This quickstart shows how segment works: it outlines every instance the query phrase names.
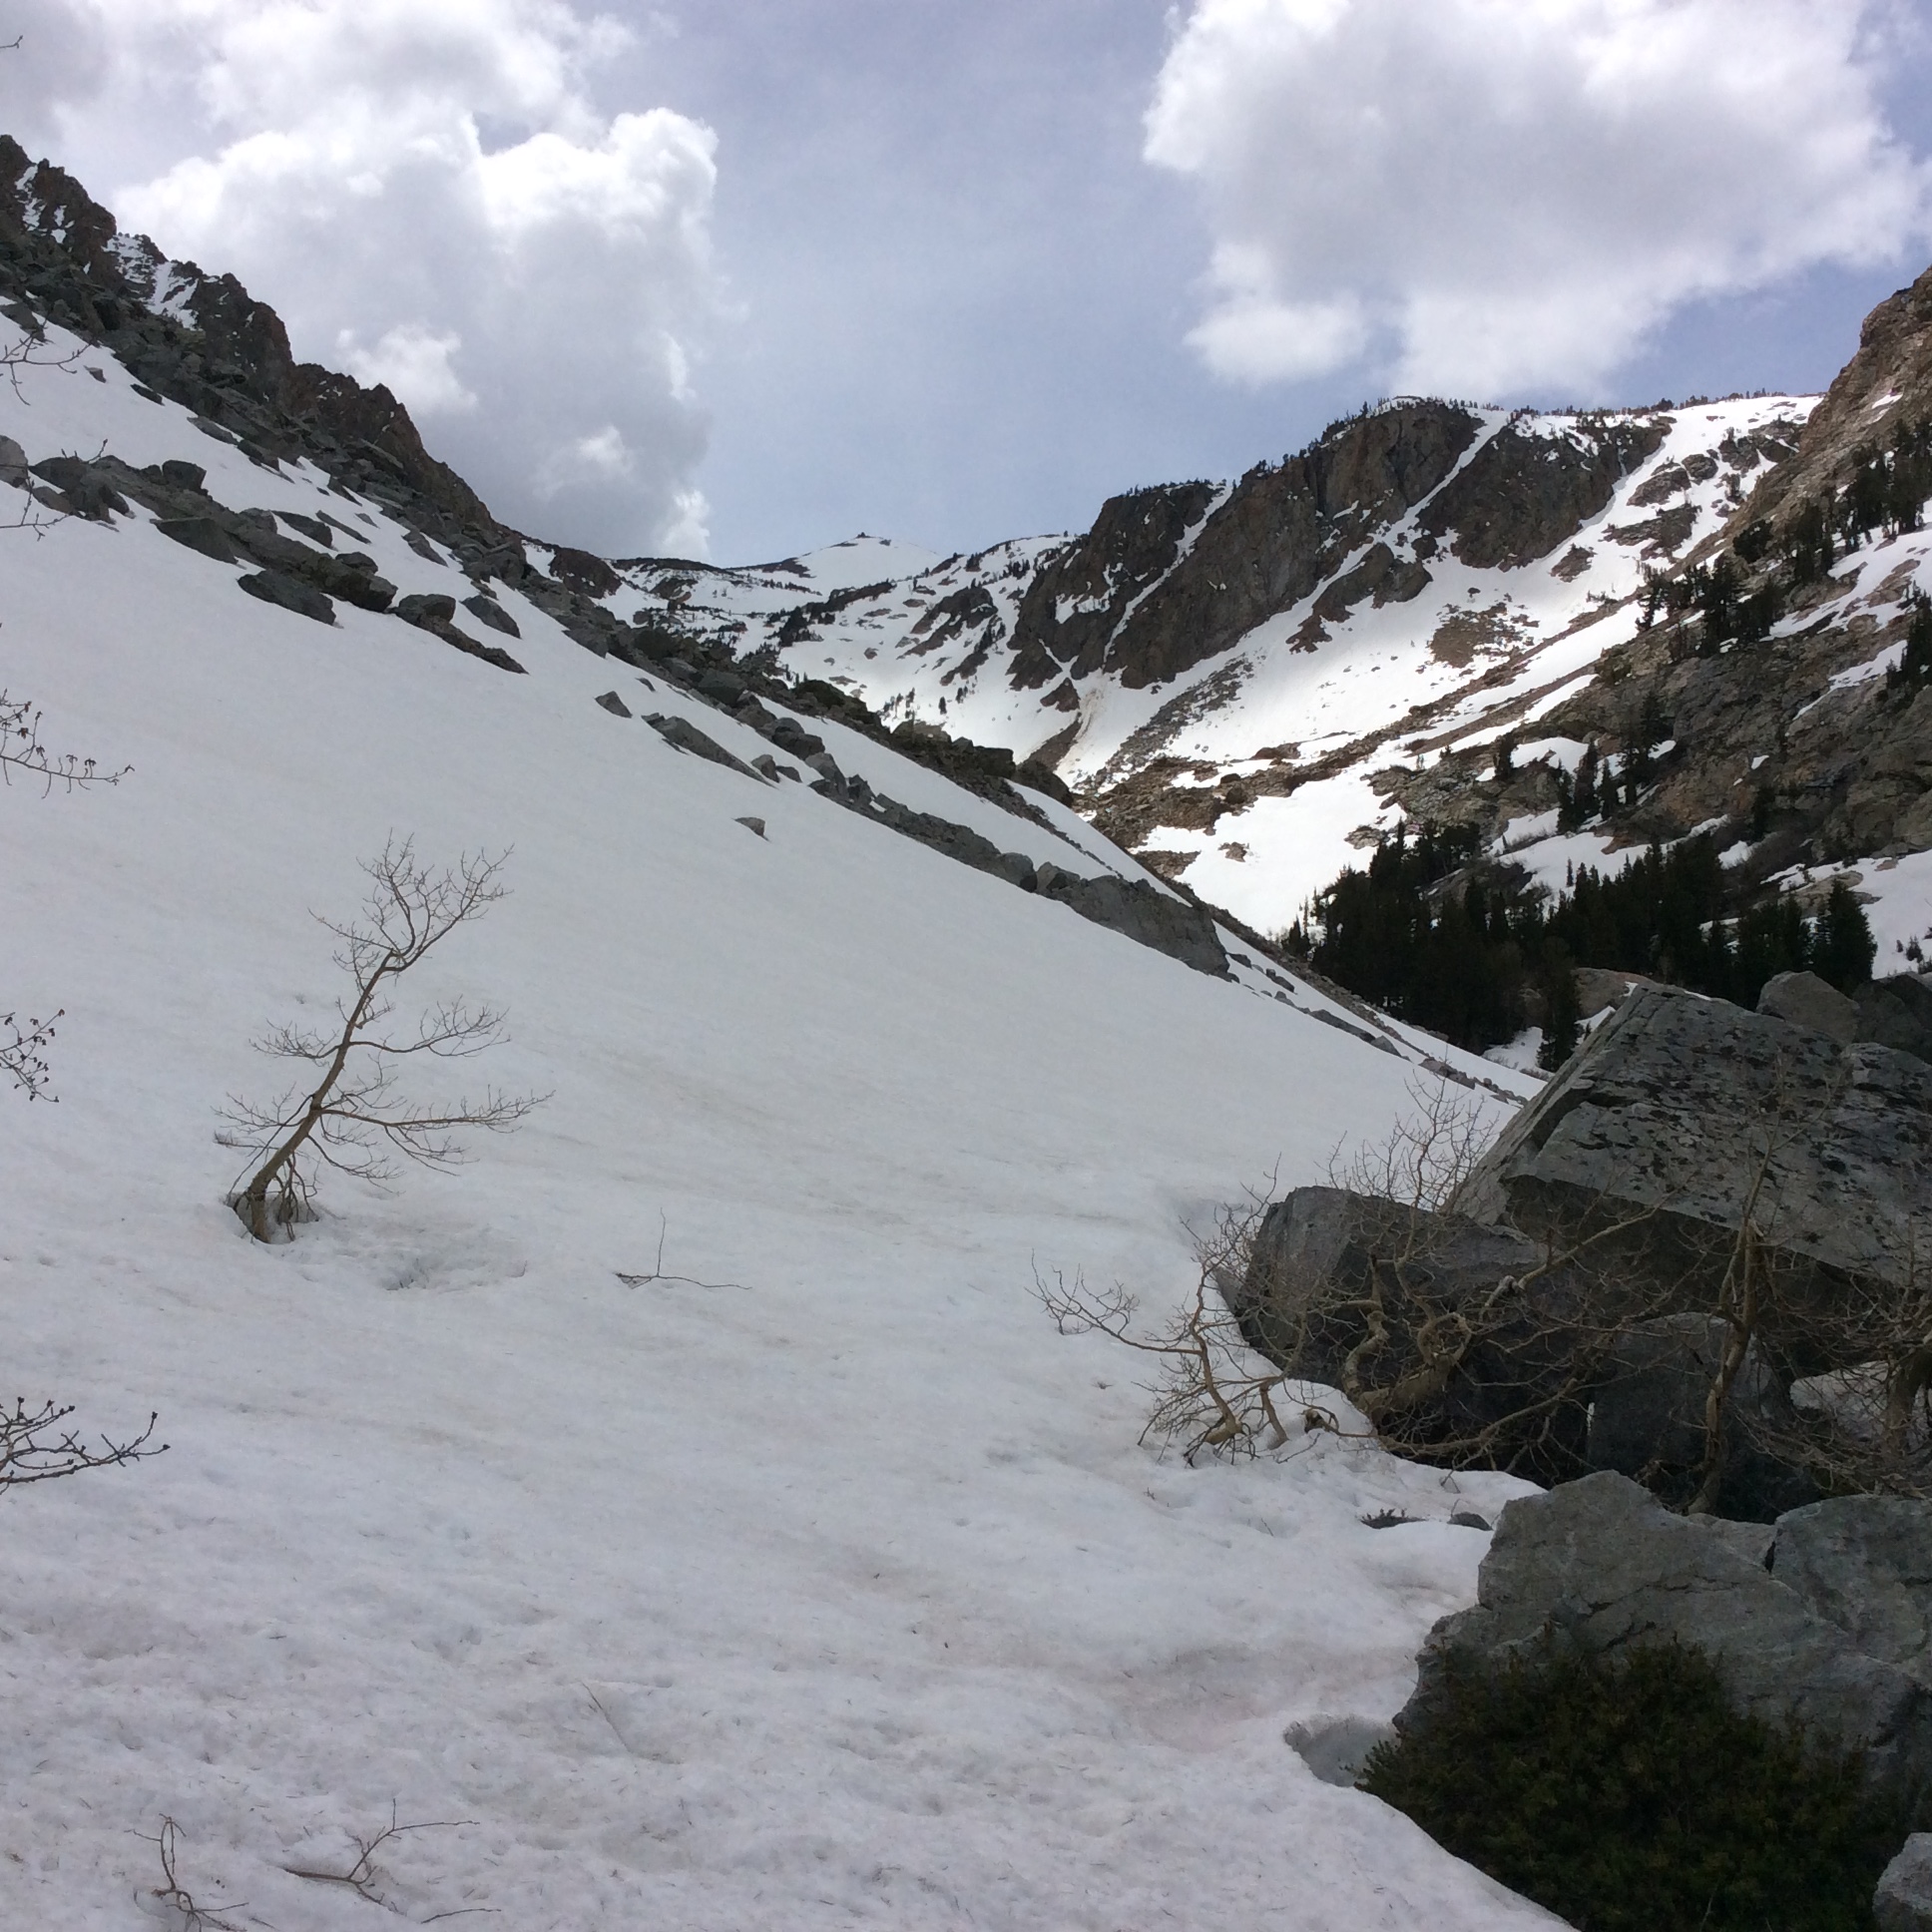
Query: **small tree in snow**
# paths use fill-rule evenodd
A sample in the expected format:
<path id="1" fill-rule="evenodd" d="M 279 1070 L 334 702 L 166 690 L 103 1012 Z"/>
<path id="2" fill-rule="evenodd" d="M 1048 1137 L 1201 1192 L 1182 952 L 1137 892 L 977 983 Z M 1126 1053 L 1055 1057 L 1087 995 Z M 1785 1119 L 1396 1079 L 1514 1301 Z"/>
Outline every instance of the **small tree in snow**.
<path id="1" fill-rule="evenodd" d="M 411 1029 L 393 1029 L 393 984 L 459 926 L 482 916 L 506 891 L 498 880 L 506 855 L 464 855 L 453 869 L 438 870 L 416 859 L 412 840 L 391 837 L 380 854 L 362 865 L 372 884 L 359 918 L 343 924 L 315 916 L 341 942 L 334 961 L 349 978 L 350 992 L 335 1002 L 339 1025 L 320 1030 L 279 1025 L 254 1042 L 259 1051 L 320 1069 L 312 1085 L 303 1079 L 265 1106 L 231 1097 L 223 1144 L 248 1150 L 249 1165 L 229 1202 L 253 1236 L 263 1241 L 289 1237 L 295 1222 L 312 1217 L 311 1198 L 318 1165 L 380 1184 L 397 1173 L 394 1155 L 443 1171 L 465 1160 L 459 1130 L 509 1131 L 546 1097 L 487 1090 L 479 1097 L 419 1106 L 397 1096 L 401 1068 L 412 1057 L 468 1058 L 504 1039 L 502 1012 L 459 999 L 425 1008 Z"/>

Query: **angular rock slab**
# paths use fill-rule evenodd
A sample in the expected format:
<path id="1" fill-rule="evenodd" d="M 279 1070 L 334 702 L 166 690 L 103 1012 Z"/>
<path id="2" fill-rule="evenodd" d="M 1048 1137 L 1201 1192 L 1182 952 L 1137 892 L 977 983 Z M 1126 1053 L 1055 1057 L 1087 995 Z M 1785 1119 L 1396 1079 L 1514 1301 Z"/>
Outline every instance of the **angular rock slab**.
<path id="1" fill-rule="evenodd" d="M 1932 1065 L 1870 1042 L 1841 1045 L 1822 1034 L 1721 1002 L 1640 986 L 1513 1122 L 1458 1194 L 1455 1211 L 1539 1235 L 1652 1209 L 1645 1227 L 1654 1251 L 1669 1236 L 1689 1291 L 1703 1299 L 1721 1274 L 1766 1143 L 1770 1148 L 1756 1218 L 1777 1254 L 1839 1277 L 1904 1285 L 1916 1255 L 1932 1254 Z"/>
<path id="2" fill-rule="evenodd" d="M 1399 1732 L 1419 1724 L 1444 1689 L 1446 1665 L 1455 1656 L 1486 1670 L 1502 1670 L 1513 1657 L 1534 1655 L 1552 1638 L 1607 1656 L 1639 1646 L 1682 1644 L 1705 1653 L 1737 1707 L 1774 1724 L 1793 1717 L 1813 1735 L 1864 1751 L 1872 1779 L 1912 1795 L 1932 1788 L 1932 1690 L 1896 1664 L 1864 1654 L 1849 1636 L 1721 1536 L 1664 1510 L 1641 1486 L 1608 1471 L 1506 1505 L 1479 1575 L 1478 1605 L 1437 1623 L 1419 1659 L 1418 1689 L 1394 1721 Z"/>
<path id="3" fill-rule="evenodd" d="M 1817 975 L 1804 971 L 1775 974 L 1761 989 L 1755 1006 L 1758 1013 L 1821 1033 L 1841 1044 L 1848 1044 L 1858 1037 L 1859 1015 L 1858 1004 Z"/>
<path id="4" fill-rule="evenodd" d="M 1778 1518 L 1770 1563 L 1771 1576 L 1797 1593 L 1811 1610 L 1844 1630 L 1860 1651 L 1893 1664 L 1932 1686 L 1932 1504 L 1900 1497 L 1868 1495 L 1828 1499 L 1790 1512 Z"/>
<path id="5" fill-rule="evenodd" d="M 1872 1915 L 1879 1932 L 1932 1932 L 1932 1833 L 1914 1833 L 1886 1868 L 1875 1890 Z"/>

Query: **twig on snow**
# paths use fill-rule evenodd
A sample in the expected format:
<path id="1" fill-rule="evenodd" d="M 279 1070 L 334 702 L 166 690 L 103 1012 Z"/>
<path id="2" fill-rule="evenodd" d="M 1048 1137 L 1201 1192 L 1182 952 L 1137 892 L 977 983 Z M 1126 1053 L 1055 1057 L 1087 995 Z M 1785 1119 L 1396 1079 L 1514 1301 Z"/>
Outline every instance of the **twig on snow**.
<path id="1" fill-rule="evenodd" d="M 615 1270 L 617 1278 L 627 1286 L 633 1288 L 656 1283 L 682 1283 L 712 1290 L 733 1289 L 749 1291 L 749 1284 L 730 1282 L 711 1282 L 680 1274 L 665 1273 L 662 1268 L 667 1227 L 666 1216 L 661 1212 L 661 1231 L 653 1270 L 648 1273 L 637 1273 Z"/>

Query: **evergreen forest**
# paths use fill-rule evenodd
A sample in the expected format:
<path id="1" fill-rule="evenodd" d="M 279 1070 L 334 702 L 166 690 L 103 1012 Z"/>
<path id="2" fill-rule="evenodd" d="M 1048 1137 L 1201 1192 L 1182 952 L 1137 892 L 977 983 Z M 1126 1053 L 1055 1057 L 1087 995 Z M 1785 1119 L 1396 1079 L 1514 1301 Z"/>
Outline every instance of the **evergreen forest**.
<path id="1" fill-rule="evenodd" d="M 1782 971 L 1809 970 L 1845 991 L 1867 982 L 1876 948 L 1863 909 L 1842 878 L 1812 916 L 1786 895 L 1732 914 L 1714 841 L 1705 835 L 1643 851 L 1613 875 L 1582 867 L 1554 898 L 1519 866 L 1479 861 L 1480 835 L 1475 828 L 1403 823 L 1381 841 L 1366 869 L 1346 868 L 1286 934 L 1287 947 L 1325 975 L 1393 1015 L 1477 1052 L 1508 1041 L 1533 1023 L 1544 1027 L 1543 1065 L 1559 1066 L 1576 1045 L 1580 1023 L 1574 968 L 1599 967 L 1645 976 L 1752 1007 L 1765 981 Z"/>

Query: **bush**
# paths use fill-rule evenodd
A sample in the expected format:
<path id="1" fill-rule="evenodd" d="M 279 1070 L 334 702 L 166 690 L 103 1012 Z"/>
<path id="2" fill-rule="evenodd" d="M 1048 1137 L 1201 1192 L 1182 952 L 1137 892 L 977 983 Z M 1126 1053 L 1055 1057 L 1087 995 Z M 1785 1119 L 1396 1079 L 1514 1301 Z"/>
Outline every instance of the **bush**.
<path id="1" fill-rule="evenodd" d="M 1413 1732 L 1370 1753 L 1360 1785 L 1410 1816 L 1445 1848 L 1586 1932 L 1870 1932 L 1873 1887 L 1910 1826 L 1898 1806 L 1867 1791 L 1858 1757 L 1812 1748 L 1794 1728 L 1776 1728 L 1731 1709 L 1710 1662 L 1691 1649 L 1639 1648 L 1616 1663 L 1560 1649 L 1489 1676 L 1467 1661 L 1449 1663 L 1440 1698 Z"/>

